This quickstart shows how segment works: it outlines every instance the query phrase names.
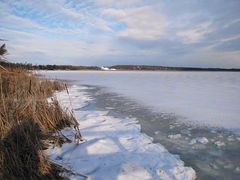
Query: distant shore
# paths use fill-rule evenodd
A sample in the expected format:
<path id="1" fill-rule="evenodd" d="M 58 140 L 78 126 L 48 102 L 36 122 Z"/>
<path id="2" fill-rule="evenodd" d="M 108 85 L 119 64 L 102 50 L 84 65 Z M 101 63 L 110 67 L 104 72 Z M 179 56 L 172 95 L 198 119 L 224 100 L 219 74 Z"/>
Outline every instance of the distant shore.
<path id="1" fill-rule="evenodd" d="M 101 71 L 223 71 L 236 72 L 240 72 L 240 68 L 212 68 L 192 67 L 176 67 L 160 66 L 140 65 L 123 65 L 105 66 L 99 67 L 101 66 L 88 66 L 68 65 L 36 65 L 20 63 L 0 62 L 0 65 L 10 68 L 22 68 L 30 70 L 79 70 L 84 71 L 88 70 Z"/>

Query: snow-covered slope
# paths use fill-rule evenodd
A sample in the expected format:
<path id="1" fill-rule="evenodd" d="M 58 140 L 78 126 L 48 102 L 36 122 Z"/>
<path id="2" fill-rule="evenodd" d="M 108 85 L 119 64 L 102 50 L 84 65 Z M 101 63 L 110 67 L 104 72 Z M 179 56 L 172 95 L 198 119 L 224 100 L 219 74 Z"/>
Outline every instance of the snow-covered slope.
<path id="1" fill-rule="evenodd" d="M 80 90 L 85 87 L 74 86 L 69 89 L 70 96 L 65 92 L 55 93 L 62 107 L 72 108 L 74 109 L 74 113 L 80 124 L 80 130 L 85 140 L 84 142 L 79 144 L 73 143 L 67 143 L 60 147 L 50 148 L 44 152 L 54 161 L 64 166 L 73 170 L 74 172 L 86 175 L 92 179 L 129 179 L 192 179 L 196 179 L 195 171 L 190 167 L 185 167 L 183 161 L 181 161 L 177 155 L 170 154 L 162 145 L 153 143 L 151 138 L 140 132 L 140 125 L 132 119 L 122 119 L 110 116 L 109 116 L 107 111 L 97 111 L 90 107 L 80 108 L 87 105 L 92 98 Z M 74 140 L 74 131 L 70 128 L 65 128 L 62 132 L 69 138 Z M 82 176 L 71 176 L 71 179 L 81 179 Z"/>

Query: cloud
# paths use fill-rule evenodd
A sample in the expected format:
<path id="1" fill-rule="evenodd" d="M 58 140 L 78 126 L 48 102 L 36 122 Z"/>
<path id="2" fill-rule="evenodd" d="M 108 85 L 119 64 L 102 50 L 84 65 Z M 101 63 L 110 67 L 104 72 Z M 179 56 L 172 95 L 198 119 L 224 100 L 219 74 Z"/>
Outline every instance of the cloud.
<path id="1" fill-rule="evenodd" d="M 159 39 L 164 35 L 165 31 L 165 20 L 163 15 L 151 6 L 144 6 L 142 7 L 131 8 L 123 9 L 104 9 L 103 12 L 104 15 L 110 17 L 115 20 L 126 25 L 125 29 L 119 33 L 119 36 L 126 38 L 142 40 L 155 40 Z"/>
<path id="2" fill-rule="evenodd" d="M 215 50 L 227 52 L 225 51 L 240 51 L 240 36 L 236 38 L 234 38 L 230 39 L 232 38 L 222 40 L 222 43 L 219 44 L 214 47 Z"/>
<path id="3" fill-rule="evenodd" d="M 137 3 L 141 3 L 143 1 L 141 0 L 123 0 L 119 1 L 113 0 L 96 0 L 98 3 L 107 6 L 105 5 L 110 6 L 116 6 L 114 7 L 119 6 L 127 6 L 132 5 Z"/>
<path id="4" fill-rule="evenodd" d="M 68 60 L 71 62 L 72 59 L 89 59 L 93 58 L 95 59 L 101 57 L 105 55 L 110 56 L 115 55 L 116 51 L 112 51 L 112 47 L 105 42 L 101 43 L 82 42 L 76 39 L 76 40 L 61 38 L 63 39 L 57 38 L 50 39 L 42 35 L 32 33 L 24 32 L 20 32 L 12 30 L 4 30 L 0 29 L 1 33 L 10 41 L 7 45 L 10 53 L 8 57 L 9 60 L 21 62 L 29 61 L 40 64 L 49 64 L 53 63 L 60 64 L 69 64 Z"/>
<path id="5" fill-rule="evenodd" d="M 149 1 L 143 0 L 123 0 L 119 1 L 111 0 L 91 0 L 87 1 L 69 0 L 47 1 L 49 0 L 0 0 L 0 38 L 10 40 L 6 42 L 10 53 L 8 57 L 14 61 L 40 63 L 97 65 L 130 64 L 143 64 L 164 65 L 171 66 L 240 67 L 240 55 L 239 51 L 240 43 L 240 26 L 239 11 L 240 1 L 229 1 L 227 4 L 224 0 L 204 2 L 196 0 L 188 1 L 186 0 L 174 2 L 153 0 Z"/>
<path id="6" fill-rule="evenodd" d="M 176 33 L 176 35 L 182 39 L 184 43 L 188 44 L 189 43 L 196 43 L 202 40 L 205 36 L 207 34 L 211 32 L 212 32 L 211 24 L 210 22 L 206 22 L 204 23 L 203 23 L 191 29 L 189 29 L 182 31 Z"/>

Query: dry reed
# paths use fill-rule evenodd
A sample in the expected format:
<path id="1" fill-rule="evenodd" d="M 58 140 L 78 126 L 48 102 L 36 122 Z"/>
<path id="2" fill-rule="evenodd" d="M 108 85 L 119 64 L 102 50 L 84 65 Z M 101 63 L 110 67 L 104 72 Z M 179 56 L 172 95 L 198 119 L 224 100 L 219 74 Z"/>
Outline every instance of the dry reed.
<path id="1" fill-rule="evenodd" d="M 51 104 L 46 100 L 57 90 L 62 90 L 65 88 L 63 84 L 57 81 L 41 80 L 32 74 L 24 70 L 16 69 L 8 71 L 0 70 L 0 179 L 68 179 L 59 175 L 63 173 L 63 169 L 50 161 L 44 156 L 43 151 L 47 146 L 47 142 L 53 139 L 58 142 L 70 141 L 61 134 L 60 130 L 67 126 L 71 126 L 78 127 L 78 124 L 71 112 L 67 112 L 60 107 L 57 100 L 55 98 Z M 80 131 L 76 133 L 80 135 Z"/>

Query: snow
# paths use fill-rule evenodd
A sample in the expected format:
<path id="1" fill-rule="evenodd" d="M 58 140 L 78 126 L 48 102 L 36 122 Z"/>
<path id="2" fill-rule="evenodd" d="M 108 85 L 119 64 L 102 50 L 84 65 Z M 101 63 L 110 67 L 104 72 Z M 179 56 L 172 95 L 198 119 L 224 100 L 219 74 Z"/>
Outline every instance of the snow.
<path id="1" fill-rule="evenodd" d="M 205 137 L 200 137 L 195 139 L 197 140 L 197 141 L 203 144 L 207 144 L 209 142 L 207 138 Z"/>
<path id="2" fill-rule="evenodd" d="M 233 136 L 230 136 L 226 139 L 229 141 L 234 141 L 235 139 L 234 140 Z"/>
<path id="3" fill-rule="evenodd" d="M 181 134 L 175 134 L 173 135 L 169 135 L 167 136 L 171 139 L 178 139 L 182 137 Z"/>
<path id="4" fill-rule="evenodd" d="M 191 140 L 189 144 L 194 145 L 192 144 L 196 144 L 196 142 L 197 142 L 195 138 Z"/>
<path id="5" fill-rule="evenodd" d="M 190 144 L 194 144 L 198 142 L 202 144 L 206 144 L 210 141 L 205 137 L 196 137 L 198 138 L 193 138 L 190 142 Z"/>
<path id="6" fill-rule="evenodd" d="M 240 172 L 240 167 L 236 167 L 235 171 Z"/>
<path id="7" fill-rule="evenodd" d="M 237 130 L 240 130 L 240 81 L 240 76 L 239 72 L 137 72 L 103 71 L 94 72 L 92 71 L 85 72 L 71 71 L 67 72 L 63 71 L 41 72 L 52 78 L 57 78 L 67 80 L 75 80 L 81 84 L 96 85 L 107 87 L 109 91 L 121 94 L 142 104 L 158 112 L 174 113 L 178 116 L 179 121 L 190 122 L 198 125 L 225 128 Z"/>
<path id="8" fill-rule="evenodd" d="M 73 143 L 66 143 L 59 147 L 52 147 L 46 150 L 45 154 L 50 157 L 53 161 L 66 167 L 77 173 L 85 175 L 92 179 L 145 179 L 195 179 L 196 177 L 195 171 L 190 167 L 185 167 L 183 161 L 181 161 L 177 155 L 170 154 L 161 144 L 154 144 L 151 138 L 140 132 L 141 127 L 137 123 L 136 119 L 124 118 L 118 118 L 108 115 L 108 111 L 98 111 L 91 107 L 86 106 L 93 99 L 81 90 L 84 87 L 74 86 L 69 89 L 69 95 L 65 92 L 58 92 L 56 95 L 62 107 L 67 108 L 73 108 L 76 117 L 80 124 L 80 130 L 85 140 L 85 141 L 79 144 Z M 61 131 L 67 138 L 74 140 L 74 132 L 72 128 L 67 128 Z M 81 176 L 74 175 L 69 178 L 72 179 L 82 179 Z M 83 109 L 80 107 L 86 107 Z"/>
<path id="9" fill-rule="evenodd" d="M 218 146 L 216 147 L 220 147 L 225 146 L 225 143 L 220 141 L 216 141 L 214 144 Z"/>

